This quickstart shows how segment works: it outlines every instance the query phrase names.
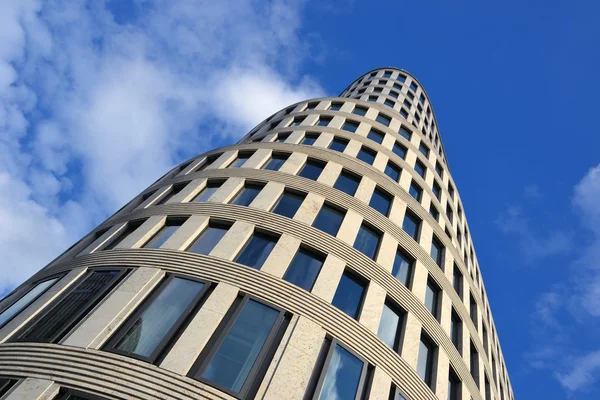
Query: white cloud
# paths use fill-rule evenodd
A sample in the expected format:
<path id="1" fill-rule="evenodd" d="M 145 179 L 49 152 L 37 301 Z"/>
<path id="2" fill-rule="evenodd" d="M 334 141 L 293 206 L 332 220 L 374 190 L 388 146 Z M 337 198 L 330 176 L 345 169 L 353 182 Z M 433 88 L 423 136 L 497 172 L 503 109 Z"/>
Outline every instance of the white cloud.
<path id="1" fill-rule="evenodd" d="M 563 374 L 559 373 L 555 373 L 555 376 L 559 381 L 563 387 L 570 391 L 577 391 L 586 390 L 597 381 L 600 374 L 600 351 L 594 351 L 570 361 L 571 369 L 568 373 Z"/>
<path id="2" fill-rule="evenodd" d="M 0 210 L 0 226 L 12 228 L 0 232 L 0 253 L 6 256 L 0 268 L 0 291 L 16 284 L 40 268 L 58 253 L 183 158 L 199 153 L 223 139 L 239 137 L 270 113 L 304 98 L 320 96 L 323 90 L 310 78 L 298 73 L 309 51 L 298 33 L 302 3 L 235 1 L 149 1 L 132 4 L 134 12 L 129 20 L 115 17 L 103 2 L 90 2 L 21 0 L 0 3 Z"/>

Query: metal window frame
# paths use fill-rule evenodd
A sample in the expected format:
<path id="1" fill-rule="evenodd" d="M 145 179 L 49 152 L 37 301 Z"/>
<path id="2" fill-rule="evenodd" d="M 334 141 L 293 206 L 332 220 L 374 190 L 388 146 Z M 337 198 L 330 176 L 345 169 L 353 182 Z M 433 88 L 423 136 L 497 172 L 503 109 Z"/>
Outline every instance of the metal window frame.
<path id="1" fill-rule="evenodd" d="M 140 219 L 136 219 L 127 221 L 126 225 L 122 228 L 121 232 L 119 232 L 110 239 L 108 240 L 106 244 L 101 247 L 98 251 L 112 250 L 119 244 L 127 237 L 140 227 L 148 218 L 142 218 Z"/>
<path id="2" fill-rule="evenodd" d="M 234 223 L 233 221 L 215 218 L 209 218 L 208 222 L 202 230 L 191 242 L 185 249 L 186 252 L 191 252 L 191 250 L 194 246 L 197 243 L 201 240 L 203 236 L 210 228 L 225 229 L 227 233 Z M 195 254 L 204 254 L 200 253 L 192 252 Z M 218 241 L 215 245 L 215 248 L 218 243 Z"/>
<path id="3" fill-rule="evenodd" d="M 409 266 L 409 270 L 406 284 L 403 283 L 405 287 L 409 289 L 410 290 L 412 290 L 412 287 L 414 279 L 414 275 L 416 259 L 407 252 L 402 248 L 399 245 L 395 253 L 397 254 L 399 253 L 404 259 L 408 261 Z M 393 273 L 393 268 L 392 271 Z"/>
<path id="4" fill-rule="evenodd" d="M 13 387 L 18 383 L 20 379 L 15 377 L 9 376 L 1 376 L 0 379 L 0 398 L 4 398 L 3 396 L 10 392 Z"/>
<path id="5" fill-rule="evenodd" d="M 346 276 L 353 281 L 358 284 L 362 286 L 362 291 L 361 296 L 357 305 L 357 309 L 355 317 L 347 314 L 351 318 L 357 321 L 359 320 L 362 314 L 364 304 L 366 297 L 367 292 L 370 281 L 355 271 L 349 268 L 345 268 L 340 278 L 340 282 L 344 276 Z M 333 304 L 333 300 L 335 299 L 335 293 L 336 295 L 339 288 L 339 281 L 336 290 L 330 304 L 345 314 L 344 311 Z"/>
<path id="6" fill-rule="evenodd" d="M 430 310 L 435 319 L 439 321 L 440 320 L 441 300 L 442 296 L 440 294 L 442 290 L 439 284 L 436 282 L 429 276 L 427 280 L 426 286 L 433 288 L 434 297 L 433 306 L 434 310 Z"/>
<path id="7" fill-rule="evenodd" d="M 391 209 L 394 198 L 394 196 L 377 184 L 376 186 L 372 193 L 371 197 L 369 201 L 369 206 L 379 212 L 386 217 L 388 217 Z M 376 194 L 380 196 L 380 197 L 388 202 L 387 208 L 385 213 L 381 213 L 381 211 L 372 206 L 371 203 L 373 199 Z"/>
<path id="8" fill-rule="evenodd" d="M 399 317 L 398 322 L 394 336 L 394 342 L 391 348 L 399 354 L 401 354 L 402 350 L 402 345 L 404 341 L 406 322 L 408 312 L 403 308 L 395 301 L 387 296 L 384 302 L 384 307 L 388 306 L 387 307 Z"/>
<path id="9" fill-rule="evenodd" d="M 233 205 L 237 205 L 241 206 L 248 207 L 260 193 L 265 186 L 265 184 L 261 182 L 250 181 L 246 180 L 243 186 L 238 191 L 231 199 L 227 204 Z M 243 194 L 246 189 L 254 189 L 258 190 L 256 196 L 252 199 L 248 205 L 240 204 L 235 204 L 236 200 Z"/>
<path id="10" fill-rule="evenodd" d="M 336 181 L 333 186 L 333 188 L 342 192 L 345 193 L 350 196 L 354 196 L 355 195 L 358 188 L 362 179 L 363 178 L 359 175 L 348 170 L 343 168 L 342 170 L 336 179 Z M 343 176 L 355 182 L 356 182 L 356 188 L 354 188 L 354 192 L 353 193 L 349 193 L 337 187 L 336 187 L 339 180 L 341 176 Z"/>
<path id="11" fill-rule="evenodd" d="M 329 234 L 319 227 L 318 228 L 315 224 L 318 219 L 320 214 L 325 210 L 329 211 L 330 210 L 340 215 L 341 217 L 340 222 L 336 229 L 335 233 L 330 234 L 331 236 L 336 237 L 339 230 L 347 213 L 347 210 L 327 201 L 325 201 L 319 210 L 311 226 L 322 231 L 323 232 Z"/>
<path id="12" fill-rule="evenodd" d="M 166 219 L 164 224 L 159 228 L 157 232 L 142 245 L 141 248 L 148 249 L 152 248 L 151 246 L 160 238 L 161 238 L 164 233 L 168 227 L 175 226 L 181 227 L 185 223 L 189 216 L 171 216 Z"/>
<path id="13" fill-rule="evenodd" d="M 363 220 L 361 224 L 358 232 L 360 232 L 364 228 L 365 230 L 373 232 L 377 238 L 377 244 L 372 256 L 369 256 L 353 245 L 356 243 L 356 238 L 358 238 L 358 233 L 357 234 L 354 242 L 352 246 L 353 248 L 374 261 L 377 260 L 383 238 L 384 232 L 380 230 L 368 222 Z"/>
<path id="14" fill-rule="evenodd" d="M 301 243 L 299 247 L 291 261 L 287 267 L 286 270 L 281 279 L 302 289 L 303 288 L 294 284 L 285 279 L 286 277 L 298 254 L 302 252 L 310 255 L 314 258 L 321 261 L 321 265 L 317 274 L 314 280 L 309 288 L 305 289 L 309 292 L 311 292 L 321 272 L 324 263 L 327 257 L 327 255 L 313 248 Z"/>
<path id="15" fill-rule="evenodd" d="M 274 204 L 270 211 L 272 213 L 284 217 L 288 216 L 274 212 L 281 202 L 283 198 L 287 195 L 291 197 L 294 197 L 300 200 L 298 207 L 294 213 L 294 215 L 292 215 L 288 218 L 293 218 L 293 217 L 300 207 L 306 198 L 307 194 L 308 193 L 304 192 L 285 187 L 282 193 Z"/>
<path id="16" fill-rule="evenodd" d="M 416 227 L 415 231 L 413 235 L 409 235 L 418 243 L 420 240 L 421 231 L 422 225 L 422 219 L 414 212 L 407 207 L 405 214 L 403 218 L 403 226 L 404 224 L 404 220 L 405 218 L 409 218 L 414 224 L 415 222 Z M 404 232 L 408 234 L 404 229 L 403 230 Z"/>
<path id="17" fill-rule="evenodd" d="M 269 240 L 275 244 L 274 247 L 282 236 L 274 232 L 259 228 L 260 227 L 255 227 L 253 232 L 236 255 L 233 261 L 242 265 L 255 269 L 258 269 L 254 266 L 241 263 L 238 260 L 250 244 L 254 237 L 261 237 L 265 238 Z"/>
<path id="18" fill-rule="evenodd" d="M 420 336 L 420 342 L 425 344 L 428 349 L 426 364 L 425 377 L 424 381 L 433 391 L 435 388 L 435 380 L 436 364 L 439 348 L 437 344 L 433 340 L 423 329 Z"/>

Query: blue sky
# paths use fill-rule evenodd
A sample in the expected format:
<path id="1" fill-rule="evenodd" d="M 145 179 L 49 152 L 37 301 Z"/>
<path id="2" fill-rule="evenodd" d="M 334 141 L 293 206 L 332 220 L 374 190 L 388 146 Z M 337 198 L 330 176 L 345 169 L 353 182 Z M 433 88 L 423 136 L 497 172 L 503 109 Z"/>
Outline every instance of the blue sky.
<path id="1" fill-rule="evenodd" d="M 0 251 L 4 262 L 0 269 L 0 293 L 20 283 L 176 163 L 214 146 L 230 144 L 271 113 L 302 98 L 339 94 L 354 78 L 371 69 L 388 65 L 404 68 L 417 76 L 432 99 L 451 170 L 462 199 L 517 399 L 600 399 L 600 144 L 596 94 L 600 88 L 600 27 L 597 23 L 600 5 L 590 1 L 420 2 L 294 2 L 289 4 L 245 1 L 137 1 L 87 2 L 22 0 L 0 2 L 0 227 Z"/>

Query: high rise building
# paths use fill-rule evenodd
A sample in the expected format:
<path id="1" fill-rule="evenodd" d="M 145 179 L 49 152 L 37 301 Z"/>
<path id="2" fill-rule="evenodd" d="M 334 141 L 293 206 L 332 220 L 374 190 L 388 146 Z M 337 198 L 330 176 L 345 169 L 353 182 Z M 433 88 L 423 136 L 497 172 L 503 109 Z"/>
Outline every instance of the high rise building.
<path id="1" fill-rule="evenodd" d="M 460 196 L 451 176 L 430 100 L 414 76 L 392 67 L 367 72 L 338 96 L 308 100 L 290 106 L 269 117 L 235 144 L 199 155 L 172 170 L 0 302 L 0 393 L 7 399 L 370 399 L 514 400 Z"/>

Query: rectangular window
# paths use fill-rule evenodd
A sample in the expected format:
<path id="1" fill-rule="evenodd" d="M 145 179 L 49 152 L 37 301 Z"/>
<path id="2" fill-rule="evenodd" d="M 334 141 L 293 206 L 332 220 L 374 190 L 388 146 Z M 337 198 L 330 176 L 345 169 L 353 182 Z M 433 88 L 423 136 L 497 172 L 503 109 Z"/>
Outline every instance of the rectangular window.
<path id="1" fill-rule="evenodd" d="M 450 223 L 452 224 L 453 222 L 453 211 L 449 204 L 447 206 L 446 213 Z"/>
<path id="2" fill-rule="evenodd" d="M 452 309 L 451 319 L 450 336 L 452 342 L 460 354 L 462 354 L 462 320 L 454 309 Z"/>
<path id="3" fill-rule="evenodd" d="M 430 255 L 437 265 L 442 269 L 444 268 L 444 253 L 445 249 L 443 245 L 438 238 L 434 235 L 432 238 L 432 244 L 431 248 Z"/>
<path id="4" fill-rule="evenodd" d="M 393 73 L 389 71 L 385 71 L 383 77 L 386 78 L 390 78 L 392 74 Z"/>
<path id="5" fill-rule="evenodd" d="M 439 221 L 439 212 L 435 206 L 431 203 L 430 202 L 430 207 L 429 212 L 432 217 L 437 221 Z"/>
<path id="6" fill-rule="evenodd" d="M 485 354 L 489 357 L 488 342 L 488 333 L 484 323 L 483 325 L 482 323 L 482 329 L 483 345 Z M 493 362 L 493 355 L 492 357 L 492 364 Z"/>
<path id="7" fill-rule="evenodd" d="M 294 257 L 283 278 L 284 280 L 310 292 L 319 273 L 324 261 L 324 257 L 321 255 L 301 247 Z"/>
<path id="8" fill-rule="evenodd" d="M 344 170 L 343 170 L 334 184 L 334 188 L 342 191 L 351 196 L 355 194 L 360 182 L 360 177 Z"/>
<path id="9" fill-rule="evenodd" d="M 183 182 L 178 184 L 174 184 L 170 190 L 165 194 L 163 196 L 159 201 L 154 204 L 157 205 L 161 205 L 166 203 L 172 198 L 183 190 L 189 183 L 189 181 L 185 182 Z"/>
<path id="10" fill-rule="evenodd" d="M 438 200 L 441 200 L 441 188 L 438 183 L 434 181 L 432 188 L 433 193 Z"/>
<path id="11" fill-rule="evenodd" d="M 375 159 L 377 153 L 370 149 L 364 146 L 362 146 L 356 157 L 358 159 L 370 165 L 372 165 Z"/>
<path id="12" fill-rule="evenodd" d="M 417 91 L 417 86 L 415 82 L 411 82 L 410 85 L 410 89 L 415 92 Z"/>
<path id="13" fill-rule="evenodd" d="M 227 232 L 230 226 L 222 223 L 218 223 L 210 221 L 208 226 L 200 235 L 191 245 L 187 250 L 187 251 L 200 254 L 208 255 L 214 248 Z"/>
<path id="14" fill-rule="evenodd" d="M 340 110 L 343 104 L 343 103 L 338 102 L 334 102 L 330 104 L 329 110 L 333 111 L 337 111 Z"/>
<path id="15" fill-rule="evenodd" d="M 417 159 L 415 163 L 414 169 L 421 177 L 425 179 L 426 172 L 426 168 L 424 164 L 419 160 Z"/>
<path id="16" fill-rule="evenodd" d="M 363 223 L 360 228 L 354 243 L 353 247 L 358 250 L 364 254 L 368 257 L 374 260 L 377 252 L 382 234 L 374 229 L 368 226 Z"/>
<path id="17" fill-rule="evenodd" d="M 387 99 L 384 100 L 384 105 L 385 105 L 391 108 L 394 108 L 395 104 L 395 102 L 391 100 Z"/>
<path id="18" fill-rule="evenodd" d="M 263 169 L 267 170 L 278 171 L 281 167 L 287 160 L 288 158 L 288 154 L 273 153 L 273 154 L 270 159 L 265 165 Z"/>
<path id="19" fill-rule="evenodd" d="M 391 118 L 383 114 L 379 113 L 376 118 L 376 121 L 386 126 L 389 126 L 391 122 Z"/>
<path id="20" fill-rule="evenodd" d="M 370 200 L 369 206 L 373 208 L 385 216 L 389 216 L 388 215 L 392 202 L 393 196 L 378 187 L 374 191 Z"/>
<path id="21" fill-rule="evenodd" d="M 5 325 L 8 322 L 16 315 L 32 303 L 44 293 L 60 278 L 55 277 L 41 282 L 36 283 L 31 289 L 14 301 L 9 302 L 10 305 L 4 308 L 0 315 L 0 327 Z M 11 299 L 6 299 L 7 301 Z"/>
<path id="22" fill-rule="evenodd" d="M 245 295 L 234 304 L 211 338 L 188 374 L 188 376 L 215 387 L 239 398 L 253 398 L 260 382 L 289 323 L 290 316 L 283 311 L 266 305 Z"/>
<path id="23" fill-rule="evenodd" d="M 433 376 L 436 348 L 434 342 L 422 331 L 419 347 L 417 366 L 417 373 L 426 384 L 431 388 L 433 388 Z"/>
<path id="24" fill-rule="evenodd" d="M 390 178 L 394 181 L 397 182 L 399 181 L 401 172 L 401 168 L 392 162 L 388 160 L 384 173 Z"/>
<path id="25" fill-rule="evenodd" d="M 299 176 L 316 181 L 325 167 L 325 165 L 323 162 L 312 159 L 308 159 L 306 163 L 298 175 Z"/>
<path id="26" fill-rule="evenodd" d="M 342 127 L 343 130 L 348 131 L 354 133 L 358 129 L 359 123 L 354 121 L 346 120 Z"/>
<path id="27" fill-rule="evenodd" d="M 314 110 L 317 106 L 320 103 L 316 102 L 312 102 L 307 104 L 305 109 L 302 111 L 305 111 Z"/>
<path id="28" fill-rule="evenodd" d="M 256 197 L 260 192 L 264 186 L 257 184 L 247 183 L 238 193 L 231 202 L 231 204 L 242 206 L 249 206 Z"/>
<path id="29" fill-rule="evenodd" d="M 448 400 L 462 400 L 462 395 L 461 388 L 462 384 L 458 376 L 455 372 L 451 366 L 449 371 L 448 388 Z"/>
<path id="30" fill-rule="evenodd" d="M 367 136 L 367 138 L 380 144 L 383 142 L 384 138 L 385 135 L 381 132 L 374 129 L 371 129 Z"/>
<path id="31" fill-rule="evenodd" d="M 208 201 L 209 198 L 221 187 L 222 183 L 223 182 L 208 181 L 206 185 L 198 194 L 192 201 L 193 202 L 203 202 Z"/>
<path id="32" fill-rule="evenodd" d="M 361 116 L 365 116 L 367 112 L 367 108 L 366 108 L 359 106 L 355 106 L 352 112 L 354 114 Z"/>
<path id="33" fill-rule="evenodd" d="M 273 213 L 281 215 L 289 218 L 293 218 L 298 209 L 304 200 L 306 194 L 303 194 L 292 192 L 285 190 L 272 211 Z"/>
<path id="34" fill-rule="evenodd" d="M 449 195 L 451 199 L 454 199 L 454 188 L 449 182 L 448 187 L 448 189 Z"/>
<path id="35" fill-rule="evenodd" d="M 370 95 L 369 97 L 368 95 L 367 101 L 372 102 L 377 102 L 378 98 L 378 96 Z M 375 89 L 374 91 L 376 91 Z"/>
<path id="36" fill-rule="evenodd" d="M 478 317 L 477 312 L 478 306 L 477 308 L 477 303 L 472 292 L 470 292 L 470 317 L 474 324 L 476 329 L 478 329 Z"/>
<path id="37" fill-rule="evenodd" d="M 439 319 L 439 310 L 440 294 L 441 290 L 437 284 L 431 279 L 428 279 L 426 288 L 425 299 L 425 305 L 426 307 L 436 319 Z"/>
<path id="38" fill-rule="evenodd" d="M 409 188 L 409 193 L 413 198 L 419 202 L 421 201 L 422 195 L 422 188 L 413 180 Z"/>
<path id="39" fill-rule="evenodd" d="M 421 143 L 420 143 L 419 147 L 419 151 L 426 157 L 430 156 L 429 155 L 429 149 L 425 144 Z"/>
<path id="40" fill-rule="evenodd" d="M 393 149 L 392 149 L 394 154 L 403 159 L 405 159 L 406 154 L 407 152 L 407 148 L 399 143 L 400 142 L 395 142 L 394 145 Z"/>
<path id="41" fill-rule="evenodd" d="M 484 375 L 485 389 L 485 400 L 493 400 L 491 395 L 491 391 L 489 379 L 488 380 L 487 374 L 485 377 Z"/>
<path id="42" fill-rule="evenodd" d="M 238 155 L 234 161 L 227 167 L 229 168 L 239 168 L 251 157 L 252 153 L 238 153 Z"/>
<path id="43" fill-rule="evenodd" d="M 403 102 L 404 105 L 409 109 L 411 109 L 412 105 L 412 104 L 408 99 L 404 99 Z"/>
<path id="44" fill-rule="evenodd" d="M 401 282 L 404 286 L 408 287 L 410 286 L 413 268 L 414 263 L 414 259 L 404 253 L 402 250 L 398 249 L 395 256 L 392 272 L 392 275 Z"/>
<path id="45" fill-rule="evenodd" d="M 407 209 L 406 213 L 404 217 L 402 228 L 405 232 L 415 240 L 418 241 L 419 239 L 421 220 L 413 213 Z"/>
<path id="46" fill-rule="evenodd" d="M 332 117 L 330 117 L 320 116 L 318 120 L 316 125 L 319 126 L 328 126 L 331 121 L 332 121 Z"/>
<path id="47" fill-rule="evenodd" d="M 88 271 L 79 282 L 73 284 L 71 288 L 39 315 L 28 323 L 12 337 L 10 341 L 21 341 L 51 343 L 57 343 L 93 308 L 98 304 L 101 300 L 122 278 L 125 274 L 126 270 L 107 270 L 102 269 Z"/>
<path id="48" fill-rule="evenodd" d="M 389 94 L 389 96 L 395 98 L 396 100 L 399 96 L 399 93 L 395 91 L 390 91 Z"/>
<path id="49" fill-rule="evenodd" d="M 470 370 L 471 374 L 477 385 L 477 387 L 480 387 L 479 376 L 479 356 L 477 351 L 472 341 L 470 344 Z"/>
<path id="50" fill-rule="evenodd" d="M 390 300 L 388 298 L 384 305 L 381 318 L 378 329 L 377 336 L 387 345 L 398 352 L 399 350 L 400 338 L 402 326 L 404 320 L 405 312 L 402 310 Z"/>
<path id="51" fill-rule="evenodd" d="M 312 226 L 325 232 L 335 237 L 340 227 L 345 215 L 345 211 L 343 211 L 338 208 L 325 203 L 321 208 L 317 216 L 314 221 Z"/>
<path id="52" fill-rule="evenodd" d="M 410 130 L 403 126 L 401 126 L 398 132 L 401 136 L 403 136 L 406 140 L 410 141 L 412 134 L 412 133 Z"/>
<path id="53" fill-rule="evenodd" d="M 174 275 L 169 275 L 138 308 L 135 312 L 117 331 L 107 343 L 104 349 L 153 363 L 166 348 L 170 340 L 178 331 L 192 311 L 206 294 L 210 285 L 204 282 L 189 279 Z"/>
<path id="54" fill-rule="evenodd" d="M 463 276 L 458 267 L 455 263 L 453 269 L 453 286 L 459 297 L 462 299 L 463 295 Z"/>
<path id="55" fill-rule="evenodd" d="M 159 249 L 179 228 L 185 221 L 185 219 L 179 218 L 168 218 L 164 226 L 142 247 L 147 248 Z"/>
<path id="56" fill-rule="evenodd" d="M 440 178 L 443 178 L 443 168 L 439 162 L 436 162 L 435 169 L 436 172 Z"/>
<path id="57" fill-rule="evenodd" d="M 332 301 L 332 305 L 336 307 L 354 319 L 358 319 L 361 309 L 366 286 L 366 282 L 348 271 L 345 271 L 341 278 Z"/>
<path id="58" fill-rule="evenodd" d="M 304 137 L 300 144 L 305 145 L 312 145 L 315 143 L 319 136 L 319 134 L 313 133 L 306 133 Z"/>
<path id="59" fill-rule="evenodd" d="M 399 112 L 400 112 L 400 113 L 403 118 L 407 119 L 409 114 L 408 113 L 404 108 L 401 108 Z"/>
<path id="60" fill-rule="evenodd" d="M 329 146 L 329 149 L 340 152 L 344 152 L 345 149 L 348 143 L 348 141 L 344 139 L 339 138 L 335 137 Z"/>
<path id="61" fill-rule="evenodd" d="M 279 238 L 274 235 L 261 232 L 255 232 L 247 242 L 243 249 L 239 254 L 235 260 L 235 262 L 248 266 L 255 269 L 260 269 L 268 257 L 275 246 Z"/>

